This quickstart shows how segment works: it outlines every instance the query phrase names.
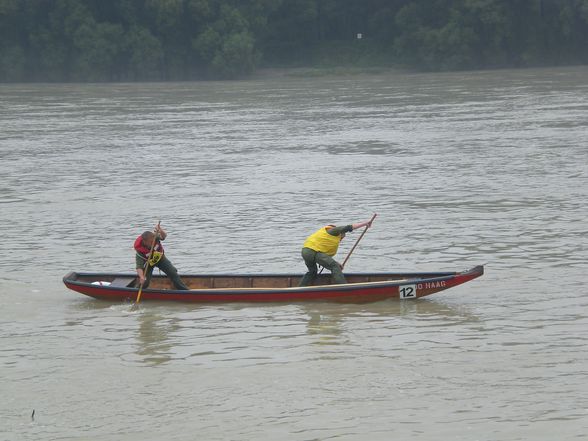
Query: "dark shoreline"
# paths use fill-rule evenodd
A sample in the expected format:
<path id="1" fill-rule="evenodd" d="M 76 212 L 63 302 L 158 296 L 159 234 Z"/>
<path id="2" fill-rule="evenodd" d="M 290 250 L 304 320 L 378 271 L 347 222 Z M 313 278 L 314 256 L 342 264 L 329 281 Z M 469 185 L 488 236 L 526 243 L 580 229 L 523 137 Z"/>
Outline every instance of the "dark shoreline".
<path id="1" fill-rule="evenodd" d="M 132 84 L 151 83 L 155 84 L 164 83 L 215 82 L 234 82 L 268 80 L 281 78 L 304 79 L 335 77 L 348 77 L 364 75 L 416 75 L 464 73 L 478 73 L 492 71 L 517 71 L 522 72 L 534 69 L 580 69 L 588 66 L 587 64 L 572 64 L 568 65 L 530 66 L 521 67 L 507 66 L 500 67 L 460 70 L 445 70 L 439 71 L 421 70 L 402 67 L 386 67 L 376 66 L 366 67 L 344 66 L 314 67 L 268 67 L 260 68 L 250 75 L 234 79 L 202 78 L 161 80 L 138 80 L 80 81 L 0 81 L 0 85 L 21 84 Z"/>

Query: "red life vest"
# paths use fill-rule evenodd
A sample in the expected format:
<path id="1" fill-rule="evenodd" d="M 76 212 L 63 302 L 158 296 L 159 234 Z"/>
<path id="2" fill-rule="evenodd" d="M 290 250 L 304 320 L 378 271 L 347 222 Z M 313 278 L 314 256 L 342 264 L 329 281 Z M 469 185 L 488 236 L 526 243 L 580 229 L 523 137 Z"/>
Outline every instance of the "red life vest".
<path id="1" fill-rule="evenodd" d="M 134 243 L 134 248 L 139 256 L 145 260 L 147 259 L 150 253 L 151 249 L 144 246 L 142 237 L 141 235 L 137 237 Z M 160 241 L 158 239 L 155 246 L 153 250 L 164 254 L 164 249 Z"/>

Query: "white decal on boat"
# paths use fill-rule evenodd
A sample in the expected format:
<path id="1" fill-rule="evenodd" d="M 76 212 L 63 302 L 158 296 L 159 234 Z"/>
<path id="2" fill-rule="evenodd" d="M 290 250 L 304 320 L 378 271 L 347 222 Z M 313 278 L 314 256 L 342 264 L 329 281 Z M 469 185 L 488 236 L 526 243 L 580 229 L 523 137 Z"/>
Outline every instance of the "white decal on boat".
<path id="1" fill-rule="evenodd" d="M 427 289 L 442 288 L 446 287 L 446 281 L 435 281 L 437 282 L 433 282 L 419 283 L 417 286 L 418 289 Z"/>
<path id="2" fill-rule="evenodd" d="M 403 285 L 399 286 L 399 295 L 400 299 L 415 298 L 416 298 L 416 292 L 417 286 L 414 284 L 410 285 Z"/>

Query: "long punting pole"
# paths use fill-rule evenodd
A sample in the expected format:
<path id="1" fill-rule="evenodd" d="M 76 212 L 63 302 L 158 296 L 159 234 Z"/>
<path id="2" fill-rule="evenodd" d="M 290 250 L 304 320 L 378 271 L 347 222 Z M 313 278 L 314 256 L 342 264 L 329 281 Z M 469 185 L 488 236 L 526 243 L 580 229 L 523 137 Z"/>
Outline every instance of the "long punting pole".
<path id="1" fill-rule="evenodd" d="M 158 233 L 155 233 L 155 236 L 149 255 L 146 260 L 145 265 L 143 269 L 143 274 L 146 280 L 146 272 L 149 265 L 149 259 L 151 256 L 153 252 L 158 237 Z M 138 293 L 135 305 L 136 307 L 140 301 L 141 296 L 144 283 L 145 282 L 143 282 L 140 287 Z M 156 232 L 160 225 L 160 221 L 159 221 L 156 228 L 155 227 Z"/>
<path id="2" fill-rule="evenodd" d="M 354 245 L 346 257 L 341 266 L 342 270 L 349 259 L 351 255 L 363 237 L 376 217 L 377 215 L 375 212 L 371 219 L 369 225 L 367 225 L 362 233 L 355 243 Z"/>

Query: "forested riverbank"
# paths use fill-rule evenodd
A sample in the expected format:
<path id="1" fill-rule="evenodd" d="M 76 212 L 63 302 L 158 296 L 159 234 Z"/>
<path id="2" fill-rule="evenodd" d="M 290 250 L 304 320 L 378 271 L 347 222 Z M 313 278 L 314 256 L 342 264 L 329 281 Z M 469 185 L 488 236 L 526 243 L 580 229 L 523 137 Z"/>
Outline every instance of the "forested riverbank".
<path id="1" fill-rule="evenodd" d="M 324 67 L 343 66 L 355 68 L 389 67 L 429 71 L 588 64 L 588 0 L 229 0 L 0 0 L 0 81 L 153 81 L 244 78 L 263 68 Z"/>

